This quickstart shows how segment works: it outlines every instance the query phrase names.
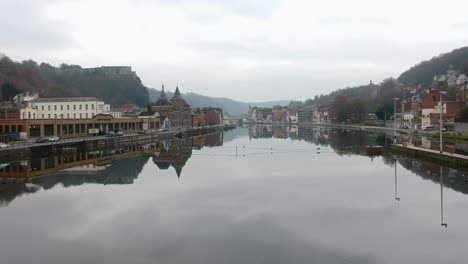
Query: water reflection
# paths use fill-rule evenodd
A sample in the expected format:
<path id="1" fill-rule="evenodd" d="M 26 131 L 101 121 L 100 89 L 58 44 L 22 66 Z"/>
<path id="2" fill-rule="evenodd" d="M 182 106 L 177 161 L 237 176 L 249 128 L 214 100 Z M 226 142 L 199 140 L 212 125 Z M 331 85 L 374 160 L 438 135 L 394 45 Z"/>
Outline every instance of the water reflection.
<path id="1" fill-rule="evenodd" d="M 468 240 L 468 233 L 465 229 L 468 186 L 465 172 L 402 156 L 385 151 L 382 156 L 367 156 L 365 145 L 387 146 L 392 134 L 299 127 L 262 127 L 241 129 L 223 134 L 153 143 L 133 148 L 112 149 L 94 153 L 40 157 L 9 163 L 2 172 L 19 183 L 0 184 L 0 195 L 6 206 L 0 209 L 0 225 L 8 228 L 0 228 L 0 252 L 2 263 L 294 263 L 465 263 L 462 247 Z M 239 148 L 239 156 L 235 156 L 235 148 Z"/>
<path id="2" fill-rule="evenodd" d="M 147 144 L 124 147 L 116 149 L 105 149 L 101 150 L 49 156 L 45 157 L 35 156 L 25 160 L 2 163 L 0 167 L 0 205 L 6 206 L 17 197 L 27 194 L 34 193 L 41 189 L 50 189 L 59 184 L 65 187 L 77 186 L 87 183 L 101 184 L 105 185 L 112 184 L 132 184 L 138 177 L 150 157 L 160 170 L 166 170 L 172 167 L 180 178 L 184 166 L 192 154 L 192 149 L 199 149 L 206 147 L 223 146 L 223 133 L 214 133 L 208 135 L 157 142 Z"/>

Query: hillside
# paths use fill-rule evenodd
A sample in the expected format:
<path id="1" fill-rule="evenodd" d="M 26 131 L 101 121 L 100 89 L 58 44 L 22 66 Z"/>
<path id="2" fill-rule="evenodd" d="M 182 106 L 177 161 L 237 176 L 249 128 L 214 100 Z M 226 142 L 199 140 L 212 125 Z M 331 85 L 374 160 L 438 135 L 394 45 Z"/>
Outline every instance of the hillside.
<path id="1" fill-rule="evenodd" d="M 59 68 L 46 63 L 39 64 L 31 60 L 16 62 L 5 56 L 0 56 L 0 100 L 9 100 L 19 93 L 28 92 L 37 92 L 42 97 L 65 97 L 88 96 L 96 97 L 110 103 L 113 108 L 126 103 L 132 103 L 143 107 L 159 98 L 159 90 L 146 88 L 138 76 L 127 66 L 84 68 L 78 65 L 72 65 L 62 64 Z M 277 101 L 254 103 L 243 102 L 225 98 L 216 98 L 192 93 L 188 93 L 183 96 L 193 108 L 212 106 L 222 108 L 231 115 L 238 115 L 247 113 L 249 105 L 265 107 L 271 107 L 275 105 L 287 105 L 290 101 Z M 167 96 L 171 97 L 173 93 L 169 92 Z"/>
<path id="2" fill-rule="evenodd" d="M 183 95 L 184 99 L 194 108 L 208 107 L 208 106 L 224 108 L 222 109 L 228 114 L 236 116 L 247 113 L 249 105 L 253 106 L 266 107 L 271 107 L 274 105 L 286 105 L 290 102 L 286 100 L 278 101 L 259 102 L 251 103 L 238 101 L 227 98 L 220 98 L 212 97 L 201 95 L 194 93 L 187 93 Z M 160 91 L 153 88 L 148 89 L 151 103 L 152 102 L 156 101 L 159 96 Z M 166 93 L 169 98 L 172 97 L 173 93 L 167 90 Z"/>
<path id="3" fill-rule="evenodd" d="M 61 97 L 90 96 L 99 98 L 115 107 L 125 103 L 132 103 L 142 106 L 147 105 L 149 96 L 146 87 L 142 85 L 141 81 L 135 73 L 131 71 L 131 67 L 103 67 L 87 69 L 82 68 L 76 65 L 69 65 L 63 64 L 59 67 L 55 67 L 49 64 L 43 63 L 39 64 L 31 60 L 20 62 L 14 62 L 6 56 L 0 59 L 0 93 L 1 99 L 6 100 L 18 94 L 26 91 L 39 93 L 40 97 Z"/>
<path id="4" fill-rule="evenodd" d="M 433 78 L 436 75 L 445 74 L 449 68 L 463 72 L 468 75 L 468 47 L 464 47 L 462 48 L 456 49 L 451 52 L 439 55 L 429 60 L 421 62 L 408 70 L 404 72 L 399 76 L 398 81 L 404 84 L 411 85 L 416 85 L 429 86 L 432 84 Z"/>

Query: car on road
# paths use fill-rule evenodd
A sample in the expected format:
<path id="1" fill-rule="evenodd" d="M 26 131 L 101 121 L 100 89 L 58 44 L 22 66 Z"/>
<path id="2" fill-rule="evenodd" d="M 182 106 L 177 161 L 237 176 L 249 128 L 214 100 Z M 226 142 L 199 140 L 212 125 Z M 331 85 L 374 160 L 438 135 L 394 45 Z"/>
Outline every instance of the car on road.
<path id="1" fill-rule="evenodd" d="M 158 132 L 166 132 L 167 130 L 167 128 L 161 128 L 156 131 Z"/>
<path id="2" fill-rule="evenodd" d="M 421 129 L 426 131 L 430 131 L 434 129 L 434 126 L 430 125 L 423 125 L 421 128 Z"/>
<path id="3" fill-rule="evenodd" d="M 109 131 L 107 135 L 105 136 L 110 137 L 116 137 L 123 136 L 123 132 L 121 131 Z"/>
<path id="4" fill-rule="evenodd" d="M 34 142 L 37 143 L 45 143 L 50 141 L 46 138 L 41 138 L 43 137 L 39 138 Z"/>
<path id="5" fill-rule="evenodd" d="M 52 136 L 53 137 L 49 137 L 47 140 L 50 142 L 57 142 L 61 139 L 57 136 Z"/>
<path id="6" fill-rule="evenodd" d="M 0 149 L 3 149 L 11 147 L 9 146 L 11 145 L 1 142 L 0 143 Z"/>

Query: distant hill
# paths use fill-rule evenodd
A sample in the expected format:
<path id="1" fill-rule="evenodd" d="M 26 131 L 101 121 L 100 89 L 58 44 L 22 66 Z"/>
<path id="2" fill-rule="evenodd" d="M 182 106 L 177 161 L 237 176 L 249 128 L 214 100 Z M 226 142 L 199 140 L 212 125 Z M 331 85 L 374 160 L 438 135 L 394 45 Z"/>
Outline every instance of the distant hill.
<path id="1" fill-rule="evenodd" d="M 61 64 L 59 68 L 46 63 L 39 64 L 31 60 L 16 62 L 0 53 L 0 100 L 9 100 L 19 93 L 28 92 L 37 92 L 42 97 L 65 97 L 88 96 L 96 97 L 110 103 L 113 108 L 126 103 L 132 103 L 142 107 L 156 100 L 159 96 L 160 91 L 145 87 L 135 72 L 128 66 L 117 66 L 90 68 L 83 68 L 78 65 Z M 223 108 L 225 112 L 236 116 L 247 113 L 249 105 L 265 107 L 271 107 L 275 105 L 287 105 L 290 101 L 277 101 L 254 103 L 243 102 L 225 98 L 217 98 L 191 93 L 182 95 L 193 108 L 210 106 Z M 169 92 L 167 96 L 171 97 L 173 93 Z"/>
<path id="2" fill-rule="evenodd" d="M 149 96 L 146 87 L 142 85 L 141 81 L 134 71 L 133 73 L 130 67 L 126 66 L 120 67 L 103 67 L 86 69 L 76 65 L 70 65 L 62 64 L 59 68 L 46 63 L 39 64 L 31 60 L 20 62 L 15 62 L 5 56 L 0 59 L 0 96 L 2 100 L 7 100 L 13 97 L 17 94 L 25 92 L 37 92 L 42 97 L 63 97 L 90 96 L 99 98 L 115 107 L 125 103 L 132 103 L 142 106 L 146 106 L 148 102 Z"/>
<path id="3" fill-rule="evenodd" d="M 468 75 L 468 47 L 464 47 L 462 48 L 456 49 L 451 52 L 442 54 L 431 59 L 430 60 L 421 62 L 404 72 L 399 76 L 398 81 L 404 84 L 411 85 L 417 85 L 430 86 L 435 75 L 445 74 L 447 70 L 451 68 L 463 72 Z"/>
<path id="4" fill-rule="evenodd" d="M 283 106 L 289 104 L 289 101 L 285 100 L 278 101 L 260 102 L 250 103 L 238 101 L 227 98 L 220 98 L 212 97 L 201 95 L 194 93 L 187 93 L 183 95 L 184 99 L 190 104 L 192 108 L 206 107 L 210 106 L 223 108 L 223 110 L 231 115 L 238 116 L 242 114 L 246 114 L 249 106 L 270 107 L 277 105 L 281 105 Z M 150 97 L 150 101 L 152 102 L 156 101 L 160 94 L 160 90 L 149 88 L 148 91 Z M 167 90 L 166 93 L 169 98 L 172 97 L 173 93 Z"/>

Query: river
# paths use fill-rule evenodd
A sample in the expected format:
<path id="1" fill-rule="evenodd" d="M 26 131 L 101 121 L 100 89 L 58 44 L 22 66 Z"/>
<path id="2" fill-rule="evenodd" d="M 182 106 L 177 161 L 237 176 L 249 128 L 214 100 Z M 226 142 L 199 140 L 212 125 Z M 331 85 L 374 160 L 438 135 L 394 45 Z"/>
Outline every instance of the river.
<path id="1" fill-rule="evenodd" d="M 0 162 L 0 264 L 45 263 L 201 263 L 390 263 L 467 263 L 464 247 L 468 242 L 468 195 L 468 173 L 428 162 L 394 155 L 386 148 L 383 156 L 366 156 L 366 144 L 389 146 L 392 136 L 379 133 L 319 128 L 257 126 L 200 137 L 161 142 L 135 148 L 116 149 L 43 157 L 39 154 L 22 160 Z"/>

